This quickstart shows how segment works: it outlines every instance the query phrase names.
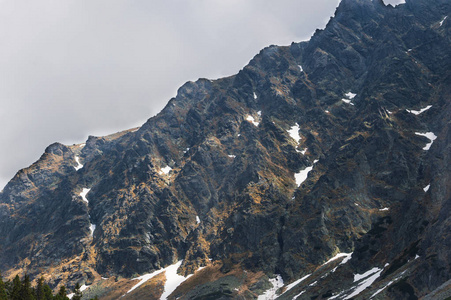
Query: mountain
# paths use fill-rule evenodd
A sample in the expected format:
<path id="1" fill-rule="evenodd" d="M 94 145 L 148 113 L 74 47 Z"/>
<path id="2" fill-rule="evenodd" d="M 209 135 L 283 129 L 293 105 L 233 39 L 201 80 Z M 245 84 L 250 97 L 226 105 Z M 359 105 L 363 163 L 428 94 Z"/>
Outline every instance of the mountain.
<path id="1" fill-rule="evenodd" d="M 26 273 L 36 280 L 41 274 L 52 287 L 83 285 L 85 296 L 97 295 L 102 299 L 160 299 L 274 299 L 444 299 L 451 296 L 451 145 L 451 25 L 449 0 L 411 0 L 395 7 L 384 5 L 383 0 L 343 0 L 325 29 L 316 31 L 310 41 L 265 48 L 234 76 L 215 80 L 202 79 L 184 84 L 161 112 L 139 128 L 104 137 L 89 137 L 85 144 L 68 146 L 57 143 L 50 145 L 36 163 L 18 172 L 0 195 L 0 270 L 8 277 Z"/>

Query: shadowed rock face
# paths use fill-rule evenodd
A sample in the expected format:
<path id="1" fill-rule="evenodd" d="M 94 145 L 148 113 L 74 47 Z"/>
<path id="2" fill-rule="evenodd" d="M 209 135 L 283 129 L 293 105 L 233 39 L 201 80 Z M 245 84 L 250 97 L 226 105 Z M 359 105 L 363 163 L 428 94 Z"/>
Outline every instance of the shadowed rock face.
<path id="1" fill-rule="evenodd" d="M 375 0 L 343 0 L 325 29 L 317 31 L 309 42 L 295 43 L 287 47 L 271 46 L 262 50 L 237 75 L 213 81 L 203 79 L 185 84 L 158 115 L 150 119 L 137 131 L 128 131 L 105 137 L 90 137 L 84 145 L 52 144 L 35 164 L 17 173 L 0 195 L 0 266 L 3 272 L 19 269 L 33 276 L 49 274 L 52 285 L 95 282 L 99 276 L 130 276 L 152 272 L 184 258 L 181 273 L 193 273 L 198 267 L 219 262 L 223 273 L 239 268 L 268 275 L 279 274 L 288 283 L 314 271 L 338 252 L 353 252 L 352 259 L 336 271 L 317 275 L 318 284 L 309 281 L 295 287 L 280 297 L 289 299 L 302 292 L 302 297 L 347 297 L 354 291 L 353 274 L 361 274 L 376 266 L 383 270 L 375 284 L 357 296 L 366 299 L 390 282 L 375 298 L 404 298 L 425 296 L 450 279 L 451 244 L 450 195 L 451 83 L 450 20 L 443 18 L 450 14 L 451 6 L 448 0 L 413 0 L 393 8 Z M 188 295 L 201 295 L 203 290 L 220 295 L 220 283 L 194 287 Z M 258 281 L 251 292 L 239 297 L 250 298 L 261 292 Z M 299 127 L 300 141 L 287 131 Z M 306 179 L 298 186 L 296 180 L 309 170 Z"/>

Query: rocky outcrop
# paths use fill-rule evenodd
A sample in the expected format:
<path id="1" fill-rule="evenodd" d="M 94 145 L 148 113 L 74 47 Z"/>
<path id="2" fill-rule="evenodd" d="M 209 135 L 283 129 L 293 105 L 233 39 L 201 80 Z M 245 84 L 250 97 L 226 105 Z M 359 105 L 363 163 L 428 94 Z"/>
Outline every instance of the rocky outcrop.
<path id="1" fill-rule="evenodd" d="M 267 279 L 279 274 L 287 284 L 279 290 L 280 299 L 351 298 L 414 298 L 447 290 L 441 285 L 450 280 L 449 221 L 450 183 L 450 43 L 449 2 L 444 0 L 413 0 L 395 7 L 384 5 L 382 1 L 343 0 L 324 30 L 318 30 L 309 42 L 295 43 L 288 47 L 271 46 L 262 50 L 237 75 L 213 81 L 205 79 L 186 83 L 159 114 L 151 118 L 137 131 L 131 130 L 106 137 L 90 137 L 84 145 L 51 145 L 35 164 L 18 172 L 0 195 L 0 247 L 0 268 L 9 275 L 19 270 L 34 276 L 44 273 L 55 287 L 60 283 L 100 284 L 100 277 L 134 276 L 155 271 L 183 259 L 179 273 L 187 276 L 203 266 L 210 266 L 212 282 L 205 282 L 196 275 L 172 295 L 188 299 L 212 295 L 248 299 L 256 297 L 271 286 Z M 327 262 L 339 252 L 352 254 Z M 310 273 L 309 280 L 298 280 Z"/>

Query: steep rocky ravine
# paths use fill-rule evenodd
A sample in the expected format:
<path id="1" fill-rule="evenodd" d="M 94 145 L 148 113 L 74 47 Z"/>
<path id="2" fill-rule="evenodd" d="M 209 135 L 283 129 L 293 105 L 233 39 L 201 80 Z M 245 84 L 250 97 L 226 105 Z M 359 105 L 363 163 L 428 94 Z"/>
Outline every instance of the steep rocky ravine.
<path id="1" fill-rule="evenodd" d="M 385 6 L 381 0 L 343 0 L 324 30 L 317 30 L 309 42 L 265 48 L 234 76 L 216 80 L 201 79 L 183 85 L 162 111 L 139 128 L 104 137 L 89 137 L 85 144 L 68 146 L 57 143 L 50 146 L 36 163 L 18 172 L 0 195 L 0 269 L 9 277 L 27 272 L 34 279 L 42 273 L 52 286 L 84 284 L 105 299 L 114 299 L 134 285 L 125 279 L 156 271 L 183 260 L 179 273 L 186 276 L 205 266 L 177 288 L 171 296 L 183 299 L 253 299 L 271 288 L 279 274 L 285 283 L 277 292 L 281 299 L 350 299 L 415 299 L 425 296 L 439 298 L 447 294 L 450 277 L 451 245 L 449 209 L 451 205 L 450 150 L 450 78 L 451 62 L 450 51 L 451 5 L 448 0 L 411 0 L 395 7 Z M 165 276 L 160 276 L 130 293 L 125 298 L 138 299 L 152 289 L 151 297 L 160 297 Z M 345 253 L 330 261 L 337 253 Z"/>

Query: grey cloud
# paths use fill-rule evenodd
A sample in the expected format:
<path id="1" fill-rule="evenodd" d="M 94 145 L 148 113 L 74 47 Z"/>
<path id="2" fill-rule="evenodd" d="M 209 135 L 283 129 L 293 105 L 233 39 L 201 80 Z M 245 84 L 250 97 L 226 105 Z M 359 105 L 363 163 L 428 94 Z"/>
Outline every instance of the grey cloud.
<path id="1" fill-rule="evenodd" d="M 27 166 L 38 159 L 47 145 L 57 141 L 69 144 L 82 142 L 90 135 L 103 135 L 141 125 L 147 119 L 158 112 L 184 82 L 202 77 L 215 78 L 235 74 L 262 48 L 271 44 L 288 45 L 293 41 L 307 40 L 315 29 L 324 27 L 338 4 L 338 0 L 208 0 L 176 1 L 112 0 L 106 1 L 45 0 L 41 1 L 0 1 L 0 126 L 1 130 L 0 165 L 0 190 L 19 169 Z"/>

